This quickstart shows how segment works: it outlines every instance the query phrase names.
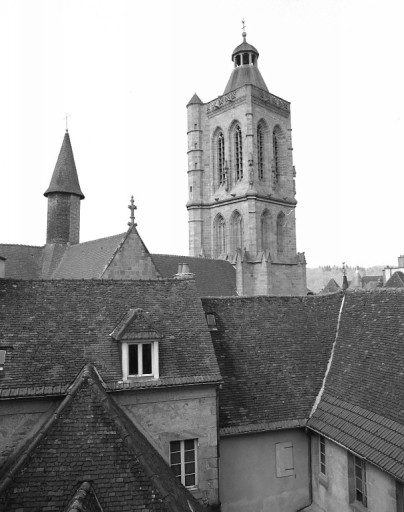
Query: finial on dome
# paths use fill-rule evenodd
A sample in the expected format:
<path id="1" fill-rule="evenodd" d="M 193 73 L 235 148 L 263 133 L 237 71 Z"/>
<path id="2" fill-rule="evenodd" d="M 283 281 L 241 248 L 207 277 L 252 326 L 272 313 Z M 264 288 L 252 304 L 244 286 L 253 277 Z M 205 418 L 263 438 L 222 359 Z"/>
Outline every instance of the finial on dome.
<path id="1" fill-rule="evenodd" d="M 244 41 L 245 43 L 246 41 L 246 35 L 247 35 L 245 31 L 245 27 L 246 28 L 244 17 L 242 20 L 242 27 L 243 31 L 242 34 Z"/>

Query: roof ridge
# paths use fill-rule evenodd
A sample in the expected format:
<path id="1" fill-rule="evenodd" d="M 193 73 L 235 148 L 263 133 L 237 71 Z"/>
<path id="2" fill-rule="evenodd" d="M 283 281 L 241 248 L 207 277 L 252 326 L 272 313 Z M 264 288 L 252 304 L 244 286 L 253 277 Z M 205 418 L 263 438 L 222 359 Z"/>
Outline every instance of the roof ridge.
<path id="1" fill-rule="evenodd" d="M 98 241 L 105 240 L 120 236 L 123 237 L 128 233 L 126 232 L 122 233 L 121 233 L 114 235 L 112 235 L 105 237 L 98 238 L 93 240 L 89 240 L 84 242 L 80 242 L 79 244 L 69 244 L 68 243 L 69 247 L 73 247 L 82 246 L 82 245 Z"/>
<path id="2" fill-rule="evenodd" d="M 39 248 L 37 249 L 43 248 L 46 246 L 44 245 L 40 246 L 24 244 L 20 244 L 6 243 L 0 243 L 0 247 L 4 246 L 13 247 L 17 247 L 15 246 L 22 247 L 26 247 Z"/>

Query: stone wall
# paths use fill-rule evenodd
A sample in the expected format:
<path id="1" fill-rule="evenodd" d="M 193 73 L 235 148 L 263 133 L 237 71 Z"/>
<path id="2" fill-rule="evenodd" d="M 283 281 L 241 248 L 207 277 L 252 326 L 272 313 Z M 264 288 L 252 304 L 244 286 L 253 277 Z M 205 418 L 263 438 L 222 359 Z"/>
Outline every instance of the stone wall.
<path id="1" fill-rule="evenodd" d="M 199 501 L 213 505 L 218 504 L 217 434 L 216 389 L 212 387 L 187 387 L 155 390 L 132 391 L 113 395 L 113 397 L 126 413 L 141 429 L 167 462 L 169 464 L 170 442 L 179 440 L 198 439 L 198 487 L 190 490 Z"/>

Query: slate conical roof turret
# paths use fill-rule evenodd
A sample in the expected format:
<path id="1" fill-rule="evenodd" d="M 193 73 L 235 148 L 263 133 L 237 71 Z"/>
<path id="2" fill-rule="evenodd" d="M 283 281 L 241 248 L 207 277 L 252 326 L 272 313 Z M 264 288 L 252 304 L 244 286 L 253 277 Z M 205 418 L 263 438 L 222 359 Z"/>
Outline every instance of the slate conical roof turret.
<path id="1" fill-rule="evenodd" d="M 235 48 L 232 54 L 232 60 L 235 66 L 225 89 L 224 94 L 226 94 L 244 85 L 253 85 L 268 92 L 269 92 L 264 80 L 258 68 L 258 61 L 259 53 L 257 49 L 246 41 L 246 33 L 243 31 L 243 42 Z"/>
<path id="2" fill-rule="evenodd" d="M 62 145 L 54 171 L 48 188 L 44 194 L 45 197 L 52 193 L 64 193 L 78 195 L 80 199 L 84 199 L 84 196 L 81 190 L 73 154 L 72 148 L 68 131 L 66 130 Z"/>

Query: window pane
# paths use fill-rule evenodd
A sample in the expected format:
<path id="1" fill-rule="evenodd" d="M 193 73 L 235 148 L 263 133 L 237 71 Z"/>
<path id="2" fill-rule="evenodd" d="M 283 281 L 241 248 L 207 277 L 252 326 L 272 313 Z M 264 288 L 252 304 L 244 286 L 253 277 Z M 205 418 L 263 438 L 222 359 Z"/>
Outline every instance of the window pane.
<path id="1" fill-rule="evenodd" d="M 194 486 L 195 484 L 195 475 L 189 475 L 185 476 L 185 486 Z"/>
<path id="2" fill-rule="evenodd" d="M 170 449 L 171 453 L 175 452 L 179 452 L 180 450 L 180 441 L 174 441 L 170 443 Z"/>
<path id="3" fill-rule="evenodd" d="M 152 374 L 152 359 L 151 352 L 152 352 L 151 348 L 151 344 L 142 344 L 142 356 L 143 370 L 143 374 Z"/>
<path id="4" fill-rule="evenodd" d="M 176 453 L 171 453 L 171 464 L 180 464 L 181 460 L 181 456 L 180 452 L 174 452 Z"/>
<path id="5" fill-rule="evenodd" d="M 189 463 L 186 463 L 185 466 L 185 475 L 195 474 L 195 463 L 193 462 Z"/>
<path id="6" fill-rule="evenodd" d="M 184 443 L 185 450 L 194 450 L 194 440 L 186 440 Z"/>
<path id="7" fill-rule="evenodd" d="M 194 450 L 190 451 L 185 451 L 185 462 L 193 462 L 195 459 L 195 454 Z"/>
<path id="8" fill-rule="evenodd" d="M 129 354 L 129 375 L 138 375 L 138 345 L 136 344 L 130 344 L 129 346 L 128 344 Z"/>

